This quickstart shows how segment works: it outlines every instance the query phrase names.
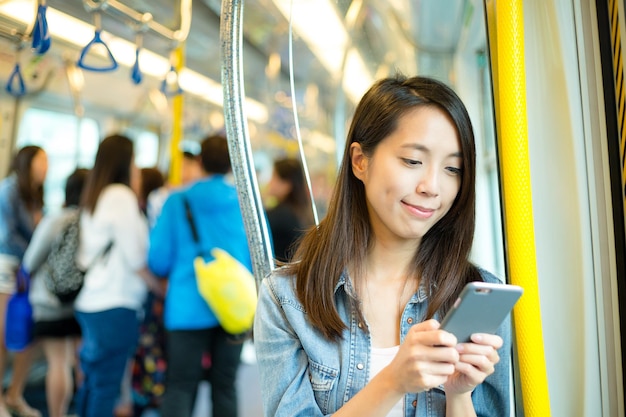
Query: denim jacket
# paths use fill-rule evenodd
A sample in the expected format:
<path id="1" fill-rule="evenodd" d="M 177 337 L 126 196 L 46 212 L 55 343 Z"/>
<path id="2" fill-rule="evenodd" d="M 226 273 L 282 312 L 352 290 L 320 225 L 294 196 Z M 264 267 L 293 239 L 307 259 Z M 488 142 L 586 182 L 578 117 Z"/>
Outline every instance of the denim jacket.
<path id="1" fill-rule="evenodd" d="M 276 271 L 262 281 L 255 320 L 254 333 L 264 410 L 264 415 L 270 417 L 310 417 L 331 415 L 339 409 L 367 384 L 370 370 L 371 340 L 365 326 L 358 322 L 358 315 L 350 300 L 352 289 L 349 278 L 345 273 L 341 275 L 335 290 L 335 302 L 340 316 L 347 327 L 338 343 L 327 339 L 309 323 L 305 312 L 294 291 L 295 278 Z M 510 354 L 511 350 L 510 321 L 508 317 L 497 333 L 503 338 L 504 344 L 499 351 L 500 361 L 495 368 L 495 372 L 473 390 L 472 399 L 477 416 L 489 416 L 500 417 L 509 415 L 510 403 Z M 445 394 L 441 386 L 426 392 L 405 394 L 404 399 L 404 417 L 445 417 Z M 427 309 L 428 301 L 426 288 L 420 287 L 412 297 L 402 313 L 401 340 L 405 338 L 410 327 L 422 320 Z M 498 279 L 488 272 L 480 270 L 483 281 L 498 283 Z"/>
<path id="2" fill-rule="evenodd" d="M 29 212 L 20 198 L 18 194 L 17 176 L 13 174 L 0 182 L 0 254 L 9 255 L 18 258 L 20 261 L 25 252 L 34 230 L 34 224 Z"/>

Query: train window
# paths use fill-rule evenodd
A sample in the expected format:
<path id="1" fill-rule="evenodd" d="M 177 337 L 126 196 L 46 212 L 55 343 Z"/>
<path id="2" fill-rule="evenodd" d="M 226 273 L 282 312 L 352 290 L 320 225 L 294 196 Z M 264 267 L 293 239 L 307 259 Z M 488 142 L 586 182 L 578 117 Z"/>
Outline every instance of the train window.
<path id="1" fill-rule="evenodd" d="M 151 131 L 135 129 L 133 128 L 127 128 L 124 133 L 126 135 L 134 140 L 135 163 L 139 168 L 157 166 L 159 147 L 159 135 Z"/>
<path id="2" fill-rule="evenodd" d="M 77 166 L 84 167 L 92 167 L 99 141 L 99 128 L 97 123 L 94 119 L 86 118 L 79 118 L 70 114 L 35 108 L 30 108 L 24 113 L 18 130 L 17 141 L 17 146 L 34 145 L 42 147 L 47 153 L 49 166 L 45 186 L 45 206 L 47 211 L 54 211 L 59 209 L 64 201 L 64 186 L 66 178 Z"/>

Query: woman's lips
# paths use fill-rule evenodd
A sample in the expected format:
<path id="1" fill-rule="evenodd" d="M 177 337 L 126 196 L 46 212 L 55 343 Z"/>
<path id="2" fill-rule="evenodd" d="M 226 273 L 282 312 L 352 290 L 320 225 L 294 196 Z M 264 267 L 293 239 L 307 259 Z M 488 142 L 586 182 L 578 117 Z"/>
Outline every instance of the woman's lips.
<path id="1" fill-rule="evenodd" d="M 434 213 L 435 209 L 425 207 L 416 205 L 414 205 L 403 202 L 403 203 L 409 212 L 413 215 L 422 218 L 426 219 L 431 217 Z"/>

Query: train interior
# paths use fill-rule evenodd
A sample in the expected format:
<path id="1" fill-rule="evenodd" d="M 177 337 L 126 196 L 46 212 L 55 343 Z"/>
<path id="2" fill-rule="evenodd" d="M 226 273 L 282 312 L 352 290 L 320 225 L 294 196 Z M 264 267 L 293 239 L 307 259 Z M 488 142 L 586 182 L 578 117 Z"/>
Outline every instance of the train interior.
<path id="1" fill-rule="evenodd" d="M 271 174 L 272 160 L 283 155 L 303 159 L 316 204 L 313 208 L 321 217 L 339 165 L 349 122 L 358 100 L 375 80 L 395 73 L 429 75 L 453 86 L 468 108 L 477 140 L 477 204 L 473 262 L 509 282 L 526 284 L 538 316 L 525 316 L 514 310 L 517 361 L 513 366 L 515 397 L 511 416 L 624 416 L 624 362 L 626 287 L 626 230 L 624 226 L 625 156 L 623 62 L 620 46 L 626 38 L 624 1 L 512 1 L 518 14 L 505 15 L 510 3 L 494 0 L 223 0 L 0 0 L 0 176 L 6 175 L 13 150 L 27 144 L 41 145 L 50 157 L 46 183 L 46 211 L 60 209 L 65 178 L 77 166 L 90 167 L 100 140 L 112 132 L 123 132 L 134 140 L 138 167 L 159 167 L 174 183 L 180 179 L 170 168 L 180 162 L 181 150 L 196 149 L 200 140 L 211 132 L 239 133 L 250 148 L 257 192 L 261 193 Z M 257 392 L 253 357 L 240 380 L 241 390 Z M 50 45 L 40 54 L 41 40 L 34 37 L 44 6 Z M 234 85 L 240 73 L 242 82 L 237 91 L 242 111 L 226 101 L 225 87 Z M 527 178 L 504 155 L 528 152 Z M 250 394 L 241 416 L 260 416 L 260 396 Z M 523 82 L 515 85 L 523 100 L 509 86 L 508 63 L 515 61 Z M 513 224 L 525 229 L 521 246 L 530 246 L 533 256 L 515 257 L 520 236 Z M 509 131 L 523 134 L 523 148 L 516 148 Z M 531 201 L 514 200 L 519 189 L 528 190 Z M 507 119 L 522 114 L 512 131 L 506 128 Z M 518 36 L 507 37 L 507 31 L 517 22 Z M 524 202 L 531 212 L 515 212 L 515 206 Z M 228 25 L 241 32 L 240 43 L 228 30 Z M 238 54 L 235 68 L 228 59 L 231 51 Z M 506 183 L 508 175 L 520 180 Z"/>

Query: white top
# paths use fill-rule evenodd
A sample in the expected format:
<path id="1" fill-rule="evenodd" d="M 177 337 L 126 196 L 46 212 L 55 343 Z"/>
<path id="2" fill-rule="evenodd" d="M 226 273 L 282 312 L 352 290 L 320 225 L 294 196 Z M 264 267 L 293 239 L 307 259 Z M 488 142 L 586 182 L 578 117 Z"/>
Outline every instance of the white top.
<path id="1" fill-rule="evenodd" d="M 86 274 L 84 285 L 74 304 L 76 310 L 82 312 L 99 312 L 115 308 L 128 308 L 140 311 L 147 292 L 147 287 L 137 272 L 146 266 L 148 238 L 148 229 L 145 217 L 141 214 L 136 196 L 130 188 L 121 184 L 113 184 L 104 188 L 100 195 L 93 214 L 84 211 L 81 215 L 80 245 L 77 262 L 84 267 L 91 266 Z M 114 243 L 107 255 L 100 256 L 110 241 Z"/>
<path id="2" fill-rule="evenodd" d="M 379 348 L 371 347 L 371 359 L 369 381 L 393 360 L 399 350 L 399 345 L 387 348 Z M 404 397 L 399 401 L 397 402 L 387 415 L 387 417 L 404 417 L 404 405 L 403 407 Z"/>

